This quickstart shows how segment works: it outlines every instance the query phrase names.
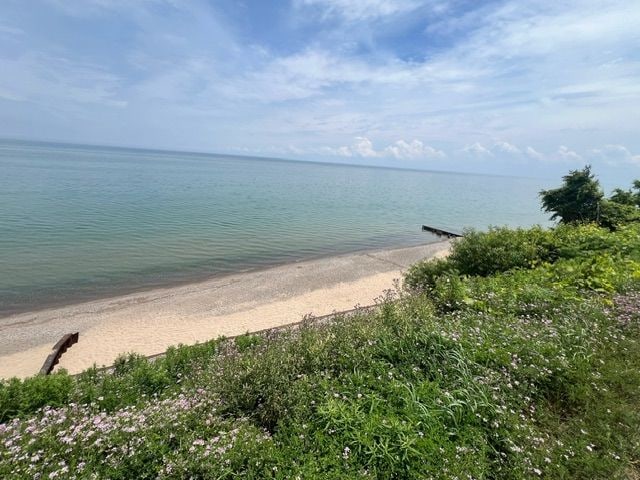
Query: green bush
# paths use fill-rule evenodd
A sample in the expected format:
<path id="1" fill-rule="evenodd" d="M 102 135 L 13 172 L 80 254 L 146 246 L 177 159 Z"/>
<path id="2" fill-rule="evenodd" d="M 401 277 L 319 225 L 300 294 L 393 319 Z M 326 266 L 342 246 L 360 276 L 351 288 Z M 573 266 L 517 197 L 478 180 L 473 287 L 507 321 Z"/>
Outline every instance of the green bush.
<path id="1" fill-rule="evenodd" d="M 616 230 L 625 225 L 636 222 L 640 222 L 640 209 L 635 205 L 630 205 L 608 200 L 601 201 L 600 217 L 599 222 L 602 226 L 611 230 Z"/>
<path id="2" fill-rule="evenodd" d="M 247 333 L 247 334 L 239 336 L 235 338 L 235 344 L 239 351 L 243 352 L 256 346 L 261 343 L 261 338 L 257 335 L 252 335 Z"/>
<path id="3" fill-rule="evenodd" d="M 468 230 L 463 238 L 456 240 L 452 247 L 450 256 L 445 259 L 426 260 L 413 265 L 405 276 L 405 286 L 411 291 L 432 291 L 438 283 L 438 279 L 453 275 L 472 276 L 487 276 L 516 269 L 530 269 L 538 265 L 555 262 L 563 259 L 584 258 L 591 258 L 605 252 L 610 255 L 621 255 L 640 260 L 640 251 L 637 247 L 640 234 L 640 223 L 632 223 L 619 226 L 613 234 L 609 229 L 593 224 L 561 225 L 551 230 L 545 230 L 539 227 L 524 229 L 492 228 L 486 232 Z"/>
<path id="4" fill-rule="evenodd" d="M 623 254 L 634 258 L 640 253 L 635 251 L 640 233 L 640 225 L 636 224 L 625 225 L 618 228 L 613 233 L 609 230 L 593 224 L 584 224 L 576 226 L 569 226 L 561 225 L 552 230 L 552 242 L 556 251 L 557 258 L 569 259 L 579 257 L 585 258 L 600 253 L 606 252 L 610 254 Z"/>
<path id="5" fill-rule="evenodd" d="M 540 262 L 548 259 L 550 255 L 550 233 L 540 227 L 528 229 L 510 229 L 505 227 L 499 228 L 494 227 L 485 232 L 467 230 L 463 238 L 454 244 L 449 259 L 455 266 L 457 271 L 464 275 L 474 275 L 487 276 L 499 272 L 503 272 L 515 268 L 530 268 Z"/>
<path id="6" fill-rule="evenodd" d="M 460 309 L 463 305 L 471 301 L 467 294 L 467 289 L 465 284 L 458 275 L 448 274 L 439 277 L 435 279 L 435 284 L 431 292 L 431 298 L 436 308 L 441 312 L 451 311 Z"/>
<path id="7" fill-rule="evenodd" d="M 405 276 L 405 285 L 412 290 L 425 291 L 434 287 L 437 279 L 446 274 L 458 274 L 452 262 L 447 259 L 431 259 L 433 260 L 421 261 L 411 266 Z"/>
<path id="8" fill-rule="evenodd" d="M 405 284 L 410 290 L 425 291 L 433 289 L 439 277 L 451 274 L 455 274 L 471 276 L 487 276 L 495 273 L 507 271 L 516 268 L 531 268 L 540 263 L 554 259 L 557 255 L 557 249 L 552 232 L 538 227 L 527 229 L 511 229 L 504 227 L 492 227 L 486 233 L 473 230 L 466 230 L 463 238 L 454 241 L 449 258 L 423 261 L 412 266 L 405 277 Z"/>
<path id="9" fill-rule="evenodd" d="M 7 381 L 0 381 L 0 422 L 25 414 L 30 414 L 45 406 L 56 407 L 68 404 L 74 384 L 73 379 L 64 372 L 47 376 L 39 375 L 28 378 L 22 381 L 15 378 Z"/>

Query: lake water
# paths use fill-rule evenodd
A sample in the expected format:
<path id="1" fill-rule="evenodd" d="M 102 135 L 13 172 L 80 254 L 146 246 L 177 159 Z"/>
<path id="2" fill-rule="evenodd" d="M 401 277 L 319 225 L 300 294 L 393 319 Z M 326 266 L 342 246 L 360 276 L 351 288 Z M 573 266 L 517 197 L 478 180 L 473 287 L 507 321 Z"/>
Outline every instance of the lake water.
<path id="1" fill-rule="evenodd" d="M 421 231 L 422 224 L 457 230 L 467 227 L 485 228 L 490 225 L 524 226 L 547 221 L 540 209 L 537 192 L 545 186 L 541 180 L 490 176 L 414 171 L 214 155 L 9 141 L 0 141 L 0 315 L 182 282 L 325 255 L 394 246 L 407 246 L 438 240 L 432 235 Z"/>

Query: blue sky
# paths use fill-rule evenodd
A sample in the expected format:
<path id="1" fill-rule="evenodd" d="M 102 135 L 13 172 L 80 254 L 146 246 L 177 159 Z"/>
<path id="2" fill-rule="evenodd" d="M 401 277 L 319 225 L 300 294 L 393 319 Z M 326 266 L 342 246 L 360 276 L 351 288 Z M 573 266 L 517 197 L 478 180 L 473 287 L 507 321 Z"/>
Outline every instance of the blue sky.
<path id="1" fill-rule="evenodd" d="M 640 176 L 640 2 L 628 0 L 487 1 L 447 0 L 294 0 L 290 1 L 118 0 L 3 0 L 0 7 L 0 137 L 228 153 L 442 170 L 551 176 L 591 162 L 595 171 L 626 180 Z"/>

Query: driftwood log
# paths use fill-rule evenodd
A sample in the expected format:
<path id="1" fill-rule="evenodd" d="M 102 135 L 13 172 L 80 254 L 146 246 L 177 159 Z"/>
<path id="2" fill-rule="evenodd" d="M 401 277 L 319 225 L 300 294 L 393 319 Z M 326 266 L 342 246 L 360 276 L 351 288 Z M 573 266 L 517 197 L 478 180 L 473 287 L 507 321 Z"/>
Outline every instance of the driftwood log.
<path id="1" fill-rule="evenodd" d="M 43 375 L 49 375 L 59 360 L 63 353 L 65 353 L 68 348 L 78 342 L 79 336 L 79 332 L 65 334 L 54 346 L 50 355 L 46 359 L 39 373 Z"/>

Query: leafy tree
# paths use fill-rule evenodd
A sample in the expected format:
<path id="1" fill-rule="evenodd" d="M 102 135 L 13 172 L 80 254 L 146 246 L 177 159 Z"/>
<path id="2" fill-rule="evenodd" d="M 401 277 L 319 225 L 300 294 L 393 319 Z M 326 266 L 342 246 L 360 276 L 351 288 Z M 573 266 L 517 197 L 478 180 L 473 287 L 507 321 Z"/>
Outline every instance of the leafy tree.
<path id="1" fill-rule="evenodd" d="M 617 188 L 615 189 L 613 194 L 610 198 L 611 201 L 624 205 L 629 205 L 633 206 L 640 207 L 640 180 L 634 180 L 632 187 L 633 188 L 628 190 L 624 190 Z"/>
<path id="2" fill-rule="evenodd" d="M 631 190 L 623 190 L 619 188 L 614 189 L 613 193 L 609 199 L 605 200 L 601 203 L 600 218 L 600 224 L 612 230 L 614 230 L 623 225 L 635 222 L 640 222 L 640 180 L 634 180 Z"/>
<path id="3" fill-rule="evenodd" d="M 630 190 L 623 190 L 619 188 L 615 188 L 610 198 L 611 201 L 622 205 L 628 205 L 635 206 L 637 202 L 637 195 Z"/>
<path id="4" fill-rule="evenodd" d="M 613 198 L 609 199 L 602 200 L 600 211 L 599 224 L 613 231 L 624 225 L 625 225 L 635 222 L 640 222 L 640 209 L 634 204 L 627 204 L 614 201 Z"/>
<path id="5" fill-rule="evenodd" d="M 637 179 L 633 181 L 631 191 L 635 190 L 634 194 L 635 198 L 635 205 L 640 208 L 640 179 Z"/>
<path id="6" fill-rule="evenodd" d="M 584 222 L 597 222 L 599 218 L 600 205 L 604 195 L 598 181 L 591 172 L 591 166 L 587 165 L 581 170 L 573 170 L 563 177 L 563 186 L 553 189 L 540 191 L 543 209 L 547 212 L 552 213 L 551 220 L 560 219 L 561 223 Z"/>

